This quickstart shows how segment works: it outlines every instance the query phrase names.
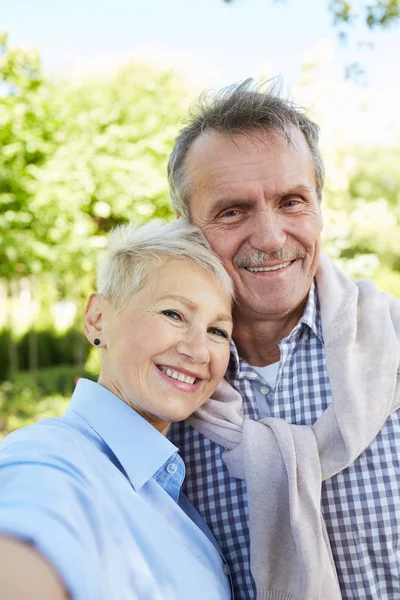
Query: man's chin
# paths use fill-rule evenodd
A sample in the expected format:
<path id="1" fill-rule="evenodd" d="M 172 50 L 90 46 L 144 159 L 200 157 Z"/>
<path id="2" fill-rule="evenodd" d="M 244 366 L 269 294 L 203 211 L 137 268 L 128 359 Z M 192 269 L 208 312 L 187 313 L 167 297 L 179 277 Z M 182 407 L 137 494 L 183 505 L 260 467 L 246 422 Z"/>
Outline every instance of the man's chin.
<path id="1" fill-rule="evenodd" d="M 236 322 L 243 319 L 247 321 L 254 319 L 255 321 L 266 320 L 266 321 L 277 320 L 292 315 L 300 318 L 304 309 L 309 290 L 304 290 L 304 294 L 299 294 L 299 288 L 290 287 L 284 290 L 278 289 L 274 285 L 274 289 L 258 290 L 255 294 L 254 290 L 243 290 L 242 294 L 238 294 L 234 309 L 234 321 Z"/>

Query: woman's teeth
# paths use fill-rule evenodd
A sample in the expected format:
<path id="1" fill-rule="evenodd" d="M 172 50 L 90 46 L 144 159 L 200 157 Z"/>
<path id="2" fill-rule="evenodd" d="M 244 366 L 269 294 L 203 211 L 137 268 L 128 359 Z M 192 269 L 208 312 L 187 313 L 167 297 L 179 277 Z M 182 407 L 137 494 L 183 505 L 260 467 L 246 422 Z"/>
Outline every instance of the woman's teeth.
<path id="1" fill-rule="evenodd" d="M 196 381 L 196 377 L 192 377 L 170 368 L 162 366 L 159 366 L 159 369 L 168 376 L 172 378 L 188 384 L 192 384 Z"/>

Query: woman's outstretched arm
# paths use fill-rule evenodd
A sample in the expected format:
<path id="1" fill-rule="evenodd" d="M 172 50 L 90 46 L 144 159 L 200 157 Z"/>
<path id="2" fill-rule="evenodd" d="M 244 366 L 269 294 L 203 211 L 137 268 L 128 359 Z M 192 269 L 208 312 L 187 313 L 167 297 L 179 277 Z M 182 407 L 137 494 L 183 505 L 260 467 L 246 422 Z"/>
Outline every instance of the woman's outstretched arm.
<path id="1" fill-rule="evenodd" d="M 15 538 L 0 537 L 0 597 L 4 600 L 23 600 L 28 598 L 32 600 L 68 600 L 69 596 L 54 569 L 42 555 L 30 545 Z"/>

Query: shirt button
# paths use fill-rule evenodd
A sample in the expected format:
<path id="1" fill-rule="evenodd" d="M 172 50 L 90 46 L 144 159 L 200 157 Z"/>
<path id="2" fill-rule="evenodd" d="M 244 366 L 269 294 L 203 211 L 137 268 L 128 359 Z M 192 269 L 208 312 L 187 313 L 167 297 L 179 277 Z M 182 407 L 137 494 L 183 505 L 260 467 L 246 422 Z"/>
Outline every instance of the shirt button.
<path id="1" fill-rule="evenodd" d="M 266 395 L 270 392 L 270 388 L 267 386 L 262 386 L 260 391 L 261 391 L 262 394 Z"/>
<path id="2" fill-rule="evenodd" d="M 178 467 L 175 463 L 169 463 L 167 466 L 167 471 L 170 475 L 174 475 L 177 471 Z"/>
<path id="3" fill-rule="evenodd" d="M 223 572 L 225 576 L 229 576 L 230 574 L 230 569 L 227 563 L 224 563 L 222 567 Z"/>
<path id="4" fill-rule="evenodd" d="M 306 332 L 303 337 L 305 341 L 308 341 L 310 336 L 309 337 L 309 333 Z"/>

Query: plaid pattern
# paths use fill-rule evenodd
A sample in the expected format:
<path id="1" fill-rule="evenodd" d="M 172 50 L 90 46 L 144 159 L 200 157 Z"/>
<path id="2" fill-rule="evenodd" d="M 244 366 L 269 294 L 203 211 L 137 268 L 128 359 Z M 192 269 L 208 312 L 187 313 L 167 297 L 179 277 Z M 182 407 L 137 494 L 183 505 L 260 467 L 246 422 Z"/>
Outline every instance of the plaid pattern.
<path id="1" fill-rule="evenodd" d="M 324 482 L 322 492 L 322 510 L 325 520 L 344 600 L 400 600 L 400 411 L 396 411 L 389 419 L 370 447 L 346 470 Z M 245 482 L 230 477 L 221 457 L 223 449 L 186 424 L 181 422 L 172 427 L 170 437 L 178 447 L 186 465 L 185 491 L 213 531 L 231 567 L 236 600 L 247 600 L 255 598 L 255 589 L 249 566 L 249 533 Z M 315 284 L 311 290 L 303 318 L 280 344 L 281 357 L 275 388 L 263 397 L 267 413 L 292 423 L 310 425 L 318 418 L 331 402 L 330 384 L 325 361 L 320 313 Z M 256 420 L 260 418 L 259 405 L 264 381 L 246 362 L 239 358 L 236 348 L 232 343 L 231 360 L 226 379 L 243 395 L 245 416 Z"/>

